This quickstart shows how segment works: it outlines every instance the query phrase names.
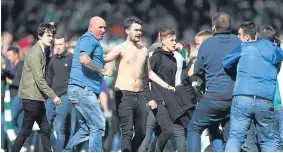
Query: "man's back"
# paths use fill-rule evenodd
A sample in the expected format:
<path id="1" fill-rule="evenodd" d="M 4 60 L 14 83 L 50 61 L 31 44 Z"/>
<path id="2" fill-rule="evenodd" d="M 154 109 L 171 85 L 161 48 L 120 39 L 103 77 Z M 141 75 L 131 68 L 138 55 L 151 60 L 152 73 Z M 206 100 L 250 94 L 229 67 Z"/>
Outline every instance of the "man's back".
<path id="1" fill-rule="evenodd" d="M 225 72 L 223 68 L 222 62 L 222 58 L 230 51 L 237 47 L 237 46 L 241 44 L 241 40 L 235 35 L 225 32 L 221 33 L 215 33 L 213 37 L 206 39 L 200 47 L 196 63 L 194 69 L 195 73 L 199 73 L 203 67 L 205 73 L 206 87 L 206 91 L 204 97 L 209 99 L 220 100 L 228 100 L 232 99 L 232 93 L 234 86 L 234 82 Z"/>
<path id="2" fill-rule="evenodd" d="M 278 67 L 276 66 L 283 58 L 283 54 L 282 50 L 270 41 L 268 40 L 261 39 L 256 41 L 251 42 L 243 43 L 240 48 L 236 48 L 241 50 L 241 54 L 240 59 L 238 64 L 236 84 L 235 83 L 234 95 L 254 95 L 272 100 L 273 100 L 275 88 L 276 88 L 276 79 L 278 71 Z"/>
<path id="3" fill-rule="evenodd" d="M 124 90 L 136 92 L 141 91 L 142 87 L 142 75 L 144 71 L 144 67 L 147 59 L 147 53 L 146 49 L 142 46 L 138 45 L 137 47 L 133 45 L 126 44 L 126 42 L 125 42 L 115 48 L 121 51 L 121 55 L 117 58 L 116 63 L 118 73 L 115 85 L 115 88 L 119 88 L 120 90 Z"/>

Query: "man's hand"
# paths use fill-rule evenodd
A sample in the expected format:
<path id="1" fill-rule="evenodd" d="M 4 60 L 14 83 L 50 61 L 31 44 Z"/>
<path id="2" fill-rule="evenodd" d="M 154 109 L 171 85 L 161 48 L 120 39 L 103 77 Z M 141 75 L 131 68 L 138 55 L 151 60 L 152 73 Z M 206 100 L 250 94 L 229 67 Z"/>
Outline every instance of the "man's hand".
<path id="1" fill-rule="evenodd" d="M 148 107 L 150 107 L 153 111 L 153 109 L 157 109 L 157 105 L 155 101 L 153 100 L 152 100 L 148 102 Z"/>
<path id="2" fill-rule="evenodd" d="M 6 78 L 6 83 L 11 84 L 12 84 L 12 80 L 7 77 Z"/>
<path id="3" fill-rule="evenodd" d="M 60 98 L 57 96 L 53 99 L 54 104 L 57 105 L 61 104 L 62 103 Z"/>

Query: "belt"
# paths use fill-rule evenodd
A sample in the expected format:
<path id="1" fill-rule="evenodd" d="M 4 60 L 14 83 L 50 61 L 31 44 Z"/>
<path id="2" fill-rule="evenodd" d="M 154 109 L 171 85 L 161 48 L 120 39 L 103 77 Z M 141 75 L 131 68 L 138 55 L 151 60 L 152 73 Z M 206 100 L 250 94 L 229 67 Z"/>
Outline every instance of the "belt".
<path id="1" fill-rule="evenodd" d="M 242 95 L 245 96 L 255 99 L 260 100 L 264 100 L 270 103 L 272 103 L 272 101 L 266 98 L 261 97 L 254 95 Z"/>
<path id="2" fill-rule="evenodd" d="M 69 84 L 67 85 L 71 85 L 79 87 L 85 90 L 86 88 L 87 90 L 87 86 L 84 86 L 76 84 Z M 92 90 L 93 94 L 94 92 L 97 97 L 98 98 L 100 94 L 97 93 L 93 91 Z"/>
<path id="3" fill-rule="evenodd" d="M 230 103 L 233 101 L 231 100 L 220 100 L 221 102 Z"/>

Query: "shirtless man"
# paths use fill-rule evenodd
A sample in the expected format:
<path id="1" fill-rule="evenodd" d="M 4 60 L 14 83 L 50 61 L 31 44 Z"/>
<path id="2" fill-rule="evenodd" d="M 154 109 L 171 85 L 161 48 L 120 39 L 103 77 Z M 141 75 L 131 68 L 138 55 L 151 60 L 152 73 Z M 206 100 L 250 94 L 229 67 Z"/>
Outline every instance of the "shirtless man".
<path id="1" fill-rule="evenodd" d="M 153 81 L 157 83 L 166 89 L 170 89 L 174 90 L 175 89 L 162 80 L 150 69 L 148 57 L 148 53 L 146 48 L 137 43 L 141 40 L 142 26 L 142 21 L 136 17 L 128 17 L 124 22 L 124 26 L 127 37 L 126 41 L 118 46 L 114 47 L 112 51 L 104 57 L 105 63 L 109 62 L 115 59 L 118 72 L 116 81 L 115 86 L 115 97 L 118 114 L 121 123 L 122 133 L 122 143 L 121 147 L 122 151 L 137 151 L 143 140 L 145 136 L 146 132 L 146 120 L 147 116 L 146 101 L 143 97 L 141 92 L 142 88 L 142 77 L 144 72 L 149 78 Z M 158 108 L 154 101 L 148 104 L 152 108 Z M 133 139 L 133 127 L 134 126 L 135 135 Z"/>

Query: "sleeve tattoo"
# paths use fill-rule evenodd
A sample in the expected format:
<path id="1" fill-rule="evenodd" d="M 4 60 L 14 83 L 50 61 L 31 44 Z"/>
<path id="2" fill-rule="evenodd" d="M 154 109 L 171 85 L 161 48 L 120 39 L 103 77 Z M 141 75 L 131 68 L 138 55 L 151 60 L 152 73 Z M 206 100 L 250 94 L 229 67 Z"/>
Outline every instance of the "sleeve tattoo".
<path id="1" fill-rule="evenodd" d="M 93 63 L 92 62 L 92 61 L 88 54 L 84 52 L 81 52 L 80 55 L 80 60 L 82 64 L 86 67 L 99 73 L 103 73 L 104 69 L 100 68 L 100 67 Z"/>

